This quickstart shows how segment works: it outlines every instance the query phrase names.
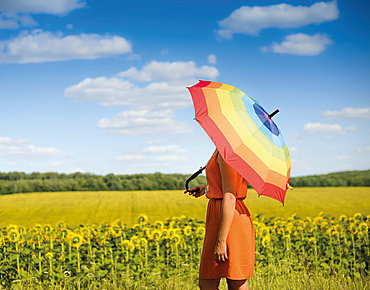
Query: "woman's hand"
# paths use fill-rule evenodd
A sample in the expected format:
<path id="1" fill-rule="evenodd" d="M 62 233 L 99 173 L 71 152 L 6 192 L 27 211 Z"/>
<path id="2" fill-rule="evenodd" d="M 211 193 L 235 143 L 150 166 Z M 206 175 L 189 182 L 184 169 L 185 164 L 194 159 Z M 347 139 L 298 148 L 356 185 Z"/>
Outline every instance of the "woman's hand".
<path id="1" fill-rule="evenodd" d="M 205 194 L 206 190 L 206 186 L 205 185 L 202 185 L 198 186 L 192 187 L 185 191 L 183 192 L 185 193 L 189 193 L 189 195 L 191 195 L 197 198 Z"/>
<path id="2" fill-rule="evenodd" d="M 228 259 L 227 250 L 226 240 L 220 241 L 222 240 L 217 240 L 214 250 L 214 254 L 215 260 L 217 263 L 221 263 L 226 261 Z"/>

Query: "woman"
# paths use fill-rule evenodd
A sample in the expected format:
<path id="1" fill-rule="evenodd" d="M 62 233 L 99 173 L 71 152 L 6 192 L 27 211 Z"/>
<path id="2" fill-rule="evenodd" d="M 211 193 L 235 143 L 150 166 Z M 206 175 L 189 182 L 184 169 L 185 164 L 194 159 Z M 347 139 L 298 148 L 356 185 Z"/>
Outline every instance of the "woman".
<path id="1" fill-rule="evenodd" d="M 206 171 L 208 190 L 206 186 L 198 186 L 190 188 L 187 192 L 191 195 L 197 198 L 205 194 L 209 201 L 207 210 L 206 229 L 199 272 L 199 285 L 201 289 L 217 289 L 221 278 L 226 276 L 229 289 L 248 289 L 248 284 L 247 279 L 253 275 L 254 267 L 254 254 L 255 250 L 254 241 L 254 231 L 252 221 L 248 210 L 243 201 L 246 197 L 247 183 L 243 177 L 225 162 L 223 160 L 217 149 L 206 166 Z"/>

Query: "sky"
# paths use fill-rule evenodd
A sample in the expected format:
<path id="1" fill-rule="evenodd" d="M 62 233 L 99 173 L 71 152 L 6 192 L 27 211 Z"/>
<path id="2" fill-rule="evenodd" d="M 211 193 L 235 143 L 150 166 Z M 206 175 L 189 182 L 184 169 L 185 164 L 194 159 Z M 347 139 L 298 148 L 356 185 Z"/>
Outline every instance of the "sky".
<path id="1" fill-rule="evenodd" d="M 233 85 L 257 100 L 269 112 L 281 110 L 274 118 L 282 133 L 291 154 L 293 177 L 349 170 L 366 170 L 370 168 L 370 17 L 370 2 L 366 0 L 310 1 L 217 1 L 156 1 L 24 0 L 14 1 L 0 0 L 0 172 L 50 172 L 71 173 L 77 171 L 96 174 L 175 173 L 192 173 L 205 164 L 214 150 L 214 146 L 207 135 L 194 119 L 194 111 L 190 95 L 186 87 L 194 85 L 200 80 L 211 80 Z"/>

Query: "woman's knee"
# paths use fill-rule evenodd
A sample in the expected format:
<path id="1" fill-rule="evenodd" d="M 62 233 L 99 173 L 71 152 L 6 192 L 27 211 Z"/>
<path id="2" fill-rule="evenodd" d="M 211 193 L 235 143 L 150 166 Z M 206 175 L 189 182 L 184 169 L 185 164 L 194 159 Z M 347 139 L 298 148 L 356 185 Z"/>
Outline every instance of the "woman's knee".
<path id="1" fill-rule="evenodd" d="M 209 290 L 218 289 L 218 284 L 219 286 L 220 279 L 199 279 L 199 286 L 201 290 Z"/>
<path id="2" fill-rule="evenodd" d="M 246 279 L 244 280 L 235 280 L 227 279 L 227 282 L 229 290 L 248 290 L 248 283 Z"/>

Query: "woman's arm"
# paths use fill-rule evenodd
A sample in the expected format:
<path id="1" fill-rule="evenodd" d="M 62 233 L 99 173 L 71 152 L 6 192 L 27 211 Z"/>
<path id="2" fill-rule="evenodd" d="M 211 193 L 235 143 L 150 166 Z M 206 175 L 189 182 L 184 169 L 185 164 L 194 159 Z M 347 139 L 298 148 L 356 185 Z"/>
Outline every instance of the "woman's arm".
<path id="1" fill-rule="evenodd" d="M 230 228 L 233 218 L 235 208 L 236 198 L 235 196 L 236 192 L 236 185 L 234 183 L 236 172 L 235 170 L 223 161 L 222 157 L 218 153 L 217 160 L 219 165 L 221 176 L 222 181 L 223 199 L 221 207 L 221 211 L 220 224 L 218 232 L 217 239 L 214 251 L 215 258 L 216 262 L 223 262 L 228 259 L 226 241 Z"/>

